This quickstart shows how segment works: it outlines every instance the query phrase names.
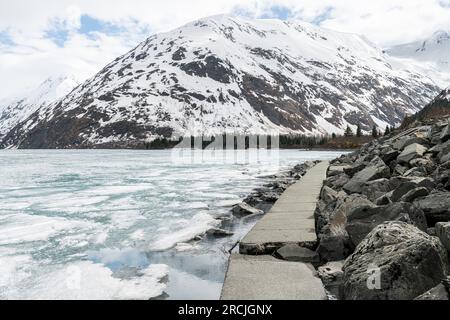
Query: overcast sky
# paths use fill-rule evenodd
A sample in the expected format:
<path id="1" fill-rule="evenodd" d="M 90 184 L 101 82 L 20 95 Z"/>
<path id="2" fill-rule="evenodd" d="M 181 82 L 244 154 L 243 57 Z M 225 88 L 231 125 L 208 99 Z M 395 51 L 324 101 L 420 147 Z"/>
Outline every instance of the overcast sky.
<path id="1" fill-rule="evenodd" d="M 259 18 L 299 19 L 336 30 L 363 34 L 382 47 L 423 39 L 438 30 L 450 31 L 450 0 L 380 0 L 372 1 L 348 0 L 162 0 L 0 0 L 0 98 L 13 94 L 17 94 L 25 88 L 45 80 L 48 76 L 69 72 L 80 78 L 86 78 L 94 74 L 113 59 L 127 51 L 152 34 L 171 30 L 195 19 L 218 14 L 228 14 Z"/>

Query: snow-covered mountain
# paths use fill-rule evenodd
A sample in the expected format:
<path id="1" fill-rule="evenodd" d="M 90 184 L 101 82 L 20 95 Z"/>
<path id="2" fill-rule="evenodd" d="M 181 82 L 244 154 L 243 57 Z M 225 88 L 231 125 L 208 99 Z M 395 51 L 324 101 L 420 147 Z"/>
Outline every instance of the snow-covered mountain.
<path id="1" fill-rule="evenodd" d="M 450 33 L 442 30 L 436 32 L 430 37 L 421 41 L 420 41 L 399 45 L 386 49 L 386 51 L 390 56 L 400 58 L 404 60 L 407 59 L 407 63 L 414 64 L 420 68 L 421 68 L 423 73 L 431 77 L 436 81 L 445 86 L 448 86 L 450 82 Z"/>
<path id="2" fill-rule="evenodd" d="M 199 20 L 167 33 L 153 35 L 134 49 L 113 61 L 97 74 L 59 101 L 40 109 L 8 133 L 3 142 L 5 146 L 28 148 L 115 147 L 131 147 L 160 136 L 207 135 L 236 132 L 241 133 L 266 133 L 272 129 L 284 133 L 324 134 L 341 133 L 349 123 L 354 129 L 358 123 L 367 131 L 375 124 L 383 127 L 400 123 L 404 114 L 416 112 L 440 91 L 434 81 L 413 70 L 392 65 L 389 56 L 362 36 L 332 31 L 303 22 L 274 20 L 254 20 L 224 16 L 216 16 Z"/>
<path id="3" fill-rule="evenodd" d="M 48 105 L 62 98 L 75 88 L 78 84 L 78 81 L 71 75 L 61 75 L 57 76 L 54 76 L 47 79 L 37 87 L 23 93 L 18 97 L 4 99 L 0 101 L 0 139 L 17 125 L 25 120 L 40 108 Z"/>

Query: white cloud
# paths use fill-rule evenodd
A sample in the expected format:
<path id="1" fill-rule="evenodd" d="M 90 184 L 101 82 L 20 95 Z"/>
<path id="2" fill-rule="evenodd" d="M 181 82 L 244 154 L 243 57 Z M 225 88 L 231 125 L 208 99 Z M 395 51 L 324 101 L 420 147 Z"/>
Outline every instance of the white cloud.
<path id="1" fill-rule="evenodd" d="M 439 29 L 450 30 L 450 0 L 380 0 L 362 3 L 357 0 L 206 0 L 154 0 L 42 0 L 38 1 L 20 0 L 0 0 L 0 88 L 0 98 L 21 91 L 24 86 L 33 85 L 50 75 L 67 71 L 83 78 L 90 76 L 116 57 L 132 48 L 152 33 L 167 31 L 190 21 L 210 15 L 225 13 L 242 14 L 253 17 L 287 16 L 317 23 L 325 27 L 342 31 L 363 34 L 376 43 L 382 46 L 407 42 L 423 38 Z M 83 14 L 121 29 L 117 32 L 100 31 L 90 34 L 80 32 Z M 61 37 L 59 45 L 48 36 L 51 29 Z M 8 41 L 2 41 L 1 34 L 7 34 Z"/>

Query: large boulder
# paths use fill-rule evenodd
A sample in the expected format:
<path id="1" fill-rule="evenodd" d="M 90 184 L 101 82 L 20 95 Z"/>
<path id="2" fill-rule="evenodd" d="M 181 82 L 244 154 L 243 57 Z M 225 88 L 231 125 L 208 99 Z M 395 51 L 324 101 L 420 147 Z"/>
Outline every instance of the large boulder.
<path id="1" fill-rule="evenodd" d="M 375 206 L 371 201 L 359 195 L 353 194 L 338 200 L 336 204 L 333 212 L 329 215 L 327 224 L 318 232 L 319 236 L 319 244 L 317 250 L 322 260 L 327 261 L 336 261 L 344 259 L 353 251 L 354 247 L 350 240 L 349 236 L 346 230 L 347 216 L 352 209 L 359 206 Z"/>
<path id="2" fill-rule="evenodd" d="M 419 157 L 422 157 L 424 154 L 428 149 L 422 145 L 417 143 L 413 143 L 413 144 L 408 145 L 397 158 L 398 163 L 408 163 L 412 160 Z"/>
<path id="3" fill-rule="evenodd" d="M 394 160 L 398 157 L 399 153 L 400 152 L 389 147 L 387 147 L 381 151 L 380 157 L 383 161 L 384 163 L 388 165 Z"/>
<path id="4" fill-rule="evenodd" d="M 427 196 L 429 193 L 428 189 L 424 187 L 420 187 L 413 189 L 408 192 L 400 198 L 400 201 L 403 202 L 413 202 L 416 198 Z"/>
<path id="5" fill-rule="evenodd" d="M 414 225 L 423 231 L 427 231 L 427 225 L 424 213 L 420 209 L 409 203 L 400 202 L 378 207 L 368 206 L 364 206 L 356 207 L 348 214 L 346 230 L 352 242 L 356 247 L 375 227 L 387 221 L 403 221 Z"/>
<path id="6" fill-rule="evenodd" d="M 446 153 L 447 152 L 450 150 L 450 139 L 449 141 L 445 141 L 447 142 L 437 144 L 428 150 L 428 152 L 432 153 L 432 154 L 436 155 L 442 152 Z"/>
<path id="7" fill-rule="evenodd" d="M 353 175 L 362 170 L 368 165 L 365 163 L 360 162 L 360 163 L 353 164 L 353 165 L 343 169 L 344 173 L 348 175 L 349 177 L 353 177 Z"/>
<path id="8" fill-rule="evenodd" d="M 412 299 L 431 289 L 440 283 L 447 273 L 448 267 L 446 251 L 438 239 L 423 232 L 414 226 L 403 222 L 396 221 L 384 223 L 378 226 L 358 245 L 354 252 L 346 261 L 343 268 L 344 273 L 343 298 L 351 300 L 380 300 L 384 299 L 391 300 Z"/>
<path id="9" fill-rule="evenodd" d="M 324 185 L 337 190 L 342 188 L 349 180 L 350 179 L 348 175 L 344 173 L 340 173 L 342 174 L 334 175 L 332 176 L 327 178 L 324 182 Z"/>
<path id="10" fill-rule="evenodd" d="M 323 186 L 321 190 L 320 197 L 320 199 L 327 203 L 327 204 L 337 200 L 338 196 L 338 192 L 334 190 L 327 186 Z"/>
<path id="11" fill-rule="evenodd" d="M 414 204 L 421 209 L 422 209 L 426 216 L 429 225 L 433 227 L 435 223 L 440 222 L 445 222 L 450 221 L 450 192 L 434 192 L 425 197 L 419 198 L 414 201 Z"/>
<path id="12" fill-rule="evenodd" d="M 381 179 L 379 179 L 371 181 L 365 183 L 362 188 L 361 193 L 366 196 L 370 201 L 374 201 L 392 190 L 388 179 L 384 178 Z"/>
<path id="13" fill-rule="evenodd" d="M 380 166 L 369 166 L 362 170 L 356 173 L 343 187 L 344 191 L 350 194 L 353 193 L 361 193 L 363 185 L 370 181 L 383 178 L 389 178 L 390 174 L 390 169 L 385 164 Z"/>
<path id="14" fill-rule="evenodd" d="M 319 235 L 324 232 L 323 231 L 325 227 L 329 224 L 330 218 L 330 217 L 333 213 L 335 209 L 336 203 L 332 202 L 331 203 L 327 203 L 323 200 L 319 200 L 317 203 L 316 208 L 314 212 L 315 226 L 315 230 L 318 235 Z"/>
<path id="15" fill-rule="evenodd" d="M 440 240 L 446 249 L 450 252 L 450 222 L 440 222 L 436 224 L 436 235 Z"/>
<path id="16" fill-rule="evenodd" d="M 332 233 L 338 234 L 344 232 L 347 221 L 347 217 L 354 208 L 363 206 L 366 207 L 376 207 L 371 201 L 364 197 L 354 194 L 342 198 L 336 205 L 334 212 L 330 215 L 329 224 L 329 228 L 334 232 Z"/>
<path id="17" fill-rule="evenodd" d="M 409 180 L 407 180 L 403 182 L 396 188 L 393 191 L 391 198 L 391 200 L 395 202 L 398 201 L 405 195 L 412 190 L 416 189 L 418 186 L 418 185 L 415 181 Z"/>
<path id="18" fill-rule="evenodd" d="M 344 169 L 348 169 L 352 166 L 346 165 L 330 165 L 327 171 L 327 177 L 329 177 L 337 175 L 344 173 Z"/>

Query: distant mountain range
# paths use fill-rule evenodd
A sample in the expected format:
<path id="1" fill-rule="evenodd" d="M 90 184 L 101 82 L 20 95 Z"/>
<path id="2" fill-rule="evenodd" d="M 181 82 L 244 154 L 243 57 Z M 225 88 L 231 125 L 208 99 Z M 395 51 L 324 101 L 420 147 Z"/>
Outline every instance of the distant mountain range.
<path id="1" fill-rule="evenodd" d="M 60 76 L 51 77 L 47 79 L 36 88 L 27 91 L 23 93 L 18 97 L 8 98 L 10 99 L 0 100 L 0 140 L 13 128 L 19 124 L 25 125 L 24 121 L 40 108 L 47 106 L 56 101 L 62 98 L 75 88 L 80 83 L 71 75 L 58 75 Z"/>
<path id="2" fill-rule="evenodd" d="M 407 59 L 406 63 L 416 62 L 415 65 L 421 69 L 424 74 L 432 77 L 434 81 L 446 87 L 450 84 L 450 34 L 445 31 L 437 31 L 429 38 L 424 40 L 396 46 L 386 49 L 386 53 L 393 57 Z"/>
<path id="3" fill-rule="evenodd" d="M 393 47 L 383 51 L 362 36 L 324 29 L 304 22 L 273 20 L 256 20 L 223 16 L 216 16 L 196 21 L 167 33 L 153 35 L 134 49 L 110 63 L 96 75 L 56 101 L 32 106 L 15 117 L 12 105 L 2 109 L 2 119 L 16 119 L 4 125 L 2 145 L 6 147 L 35 148 L 139 147 L 142 143 L 158 137 L 176 137 L 184 135 L 209 135 L 225 133 L 258 134 L 274 130 L 284 134 L 321 134 L 342 133 L 348 125 L 354 128 L 359 124 L 367 132 L 376 124 L 382 129 L 387 125 L 398 125 L 406 113 L 415 113 L 436 96 L 442 89 L 446 74 L 436 69 L 436 65 L 445 65 L 448 39 L 442 34 L 420 45 L 428 54 L 418 52 L 413 44 Z"/>

